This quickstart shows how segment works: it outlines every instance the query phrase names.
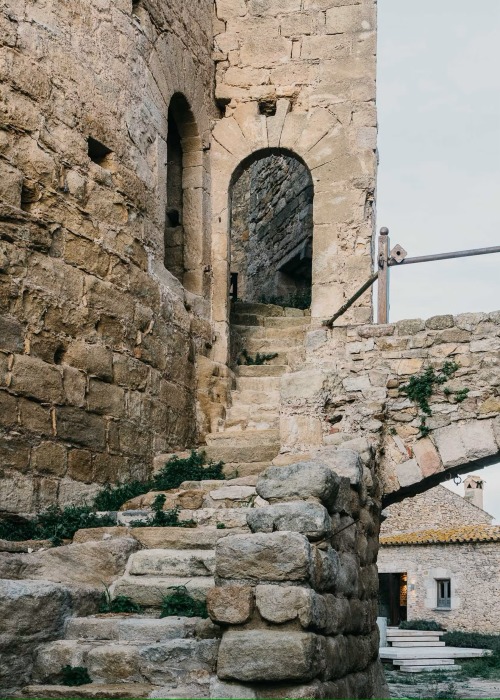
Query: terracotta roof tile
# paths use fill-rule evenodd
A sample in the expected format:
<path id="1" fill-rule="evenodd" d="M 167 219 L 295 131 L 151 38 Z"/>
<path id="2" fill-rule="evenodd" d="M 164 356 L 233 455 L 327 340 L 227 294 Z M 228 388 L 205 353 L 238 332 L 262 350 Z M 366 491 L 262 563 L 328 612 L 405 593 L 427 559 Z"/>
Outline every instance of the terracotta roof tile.
<path id="1" fill-rule="evenodd" d="M 496 526 L 480 524 L 449 528 L 430 529 L 422 531 L 403 533 L 381 537 L 380 542 L 382 546 L 415 545 L 442 544 L 451 543 L 486 542 L 500 542 L 500 526 Z"/>

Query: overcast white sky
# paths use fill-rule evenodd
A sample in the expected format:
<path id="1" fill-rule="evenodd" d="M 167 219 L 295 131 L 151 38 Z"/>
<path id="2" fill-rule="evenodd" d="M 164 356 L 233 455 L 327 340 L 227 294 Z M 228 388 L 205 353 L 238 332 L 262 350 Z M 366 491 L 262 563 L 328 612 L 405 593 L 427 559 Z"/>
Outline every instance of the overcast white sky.
<path id="1" fill-rule="evenodd" d="M 479 247 L 500 245 L 500 0 L 379 0 L 378 106 L 380 131 L 379 138 L 380 163 L 378 187 L 378 226 L 390 227 L 392 245 L 399 243 L 413 256 Z M 432 316 L 437 314 L 500 309 L 500 254 L 416 265 L 394 270 L 391 276 L 391 320 Z M 487 481 L 484 507 L 500 521 L 500 465 L 478 472 Z M 463 486 L 453 488 L 463 494 Z"/>

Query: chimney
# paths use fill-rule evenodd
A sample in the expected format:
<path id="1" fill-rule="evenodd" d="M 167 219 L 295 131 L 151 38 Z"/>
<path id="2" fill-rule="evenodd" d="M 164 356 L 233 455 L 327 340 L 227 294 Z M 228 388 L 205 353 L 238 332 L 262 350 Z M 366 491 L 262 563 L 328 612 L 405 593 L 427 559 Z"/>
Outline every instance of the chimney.
<path id="1" fill-rule="evenodd" d="M 481 509 L 484 510 L 483 503 L 484 485 L 485 481 L 479 477 L 471 474 L 464 482 L 464 499 Z"/>

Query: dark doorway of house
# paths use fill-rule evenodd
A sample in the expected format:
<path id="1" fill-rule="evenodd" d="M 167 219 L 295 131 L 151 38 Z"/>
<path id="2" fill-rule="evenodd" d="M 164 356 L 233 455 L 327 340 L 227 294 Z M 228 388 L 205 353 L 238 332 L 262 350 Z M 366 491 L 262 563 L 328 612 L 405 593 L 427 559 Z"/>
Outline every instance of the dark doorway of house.
<path id="1" fill-rule="evenodd" d="M 403 621 L 407 619 L 407 573 L 381 573 L 379 576 L 379 616 L 387 619 L 389 626 L 397 626 Z"/>
<path id="2" fill-rule="evenodd" d="M 312 270 L 313 204 L 313 182 L 308 168 L 293 154 L 276 149 L 265 151 L 251 158 L 241 169 L 231 191 L 231 276 L 232 298 L 247 302 L 259 302 L 306 308 L 310 305 Z"/>

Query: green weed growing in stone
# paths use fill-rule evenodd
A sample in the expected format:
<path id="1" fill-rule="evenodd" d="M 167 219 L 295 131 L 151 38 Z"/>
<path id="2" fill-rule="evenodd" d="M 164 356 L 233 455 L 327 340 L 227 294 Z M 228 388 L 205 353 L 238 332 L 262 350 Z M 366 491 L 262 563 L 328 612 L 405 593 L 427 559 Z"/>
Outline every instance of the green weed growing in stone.
<path id="1" fill-rule="evenodd" d="M 277 357 L 279 353 L 274 353 L 264 354 L 258 353 L 254 358 L 250 355 L 246 349 L 243 349 L 240 356 L 237 361 L 237 365 L 252 366 L 261 366 L 266 364 L 266 362 L 271 361 Z"/>
<path id="2" fill-rule="evenodd" d="M 220 480 L 225 478 L 223 471 L 223 462 L 216 462 L 208 461 L 204 452 L 194 452 L 187 458 L 180 458 L 174 455 L 152 479 L 144 481 L 135 481 L 128 484 L 118 484 L 114 486 L 109 485 L 97 495 L 94 501 L 94 507 L 100 511 L 117 511 L 129 500 L 150 491 L 165 491 L 179 487 L 183 481 Z"/>
<path id="3" fill-rule="evenodd" d="M 102 595 L 101 603 L 99 609 L 100 613 L 142 613 L 142 607 L 136 603 L 130 598 L 127 596 L 120 595 L 113 599 L 110 592 L 109 587 L 105 584 L 103 584 L 105 589 Z"/>
<path id="4" fill-rule="evenodd" d="M 169 595 L 164 596 L 162 600 L 160 618 L 172 616 L 195 617 L 208 618 L 206 602 L 197 600 L 192 597 L 185 586 L 174 586 L 168 588 L 174 592 Z"/>
<path id="5" fill-rule="evenodd" d="M 106 515 L 99 515 L 89 506 L 68 506 L 62 509 L 54 504 L 31 520 L 22 521 L 5 519 L 0 522 L 0 538 L 12 541 L 35 540 L 49 540 L 55 545 L 60 545 L 66 539 L 72 539 L 76 531 L 80 529 L 110 526 L 115 524 L 114 518 Z"/>
<path id="6" fill-rule="evenodd" d="M 158 494 L 155 499 L 152 505 L 153 515 L 152 519 L 142 520 L 136 520 L 131 522 L 130 525 L 133 528 L 148 527 L 192 527 L 197 525 L 193 520 L 185 521 L 180 521 L 178 517 L 179 511 L 178 509 L 173 509 L 165 511 L 163 509 L 166 500 L 166 496 L 163 494 Z"/>
<path id="7" fill-rule="evenodd" d="M 412 376 L 407 384 L 401 387 L 400 391 L 418 406 L 422 414 L 419 428 L 421 437 L 426 437 L 430 432 L 426 419 L 432 415 L 432 410 L 430 404 L 430 400 L 437 387 L 443 385 L 452 378 L 459 368 L 458 363 L 446 361 L 440 371 L 436 371 L 433 367 L 428 367 L 422 374 L 418 375 Z M 443 392 L 448 397 L 454 396 L 457 403 L 463 402 L 467 397 L 469 393 L 469 389 L 461 389 L 457 391 L 453 391 L 448 387 L 444 387 Z"/>
<path id="8" fill-rule="evenodd" d="M 86 667 L 74 667 L 67 665 L 61 669 L 62 683 L 63 685 L 72 687 L 84 685 L 92 683 L 92 679 L 90 677 Z"/>

